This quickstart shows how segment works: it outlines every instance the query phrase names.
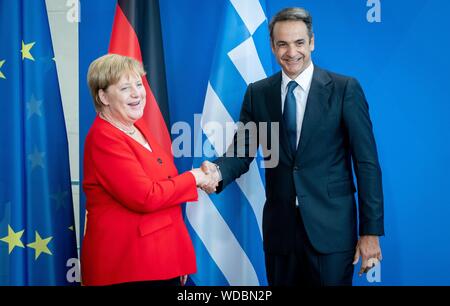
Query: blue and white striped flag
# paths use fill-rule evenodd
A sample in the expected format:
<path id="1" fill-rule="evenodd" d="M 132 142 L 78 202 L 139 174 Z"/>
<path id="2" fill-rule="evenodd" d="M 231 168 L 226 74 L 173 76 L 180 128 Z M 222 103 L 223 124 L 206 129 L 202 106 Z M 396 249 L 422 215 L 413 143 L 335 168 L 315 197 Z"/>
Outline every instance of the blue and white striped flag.
<path id="1" fill-rule="evenodd" d="M 224 189 L 220 195 L 200 193 L 198 203 L 187 203 L 186 208 L 187 223 L 195 247 L 198 271 L 192 278 L 196 285 L 267 285 L 262 239 L 262 214 L 265 201 L 265 193 L 262 173 L 258 167 L 256 158 L 251 165 L 249 171 Z M 218 38 L 210 77 L 207 88 L 201 121 L 201 135 L 195 140 L 196 152 L 205 147 L 203 139 L 214 151 L 217 156 L 222 156 L 231 143 L 238 119 L 243 98 L 247 85 L 270 75 L 272 70 L 270 44 L 267 19 L 265 13 L 265 0 L 230 0 L 225 3 L 224 21 Z M 199 167 L 205 158 L 194 158 L 194 167 Z"/>

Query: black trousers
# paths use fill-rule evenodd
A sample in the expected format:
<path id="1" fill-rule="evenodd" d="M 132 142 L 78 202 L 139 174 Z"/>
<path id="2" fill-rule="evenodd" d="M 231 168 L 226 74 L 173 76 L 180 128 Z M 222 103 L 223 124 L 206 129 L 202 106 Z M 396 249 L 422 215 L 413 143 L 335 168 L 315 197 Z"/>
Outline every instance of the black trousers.
<path id="1" fill-rule="evenodd" d="M 302 286 L 311 287 L 334 286 L 351 286 L 353 276 L 354 268 L 353 264 L 354 250 L 340 253 L 324 254 L 319 253 L 314 249 L 307 236 L 299 209 L 297 209 L 296 250 L 288 254 L 283 255 L 266 253 L 265 258 L 267 278 L 270 286 Z"/>

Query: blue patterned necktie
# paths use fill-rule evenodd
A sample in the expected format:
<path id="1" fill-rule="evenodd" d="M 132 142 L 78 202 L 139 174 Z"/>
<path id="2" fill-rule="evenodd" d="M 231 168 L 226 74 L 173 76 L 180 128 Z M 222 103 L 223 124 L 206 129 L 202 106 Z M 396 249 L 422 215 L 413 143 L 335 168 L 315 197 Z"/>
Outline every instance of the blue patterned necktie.
<path id="1" fill-rule="evenodd" d="M 297 142 L 296 112 L 296 101 L 295 96 L 293 90 L 299 85 L 294 81 L 290 81 L 287 86 L 288 88 L 285 100 L 284 107 L 283 117 L 288 137 L 289 143 L 291 146 L 292 152 L 296 152 Z"/>

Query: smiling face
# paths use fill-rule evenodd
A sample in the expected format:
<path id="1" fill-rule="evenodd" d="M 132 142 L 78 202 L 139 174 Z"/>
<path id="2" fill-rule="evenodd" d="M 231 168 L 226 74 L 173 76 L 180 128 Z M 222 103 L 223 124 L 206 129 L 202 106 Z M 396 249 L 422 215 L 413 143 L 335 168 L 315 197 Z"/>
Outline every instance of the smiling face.
<path id="1" fill-rule="evenodd" d="M 308 31 L 307 27 L 303 21 L 281 21 L 276 23 L 275 24 L 273 30 L 272 51 L 283 70 L 291 79 L 295 79 L 299 75 L 311 64 L 311 53 L 314 49 L 314 35 L 310 38 L 308 35 Z"/>
<path id="2" fill-rule="evenodd" d="M 118 82 L 107 87 L 106 90 L 99 89 L 99 97 L 103 105 L 103 109 L 102 111 L 116 121 L 128 126 L 132 124 L 142 117 L 146 101 L 146 91 L 141 78 L 137 73 L 126 73 L 121 76 Z"/>

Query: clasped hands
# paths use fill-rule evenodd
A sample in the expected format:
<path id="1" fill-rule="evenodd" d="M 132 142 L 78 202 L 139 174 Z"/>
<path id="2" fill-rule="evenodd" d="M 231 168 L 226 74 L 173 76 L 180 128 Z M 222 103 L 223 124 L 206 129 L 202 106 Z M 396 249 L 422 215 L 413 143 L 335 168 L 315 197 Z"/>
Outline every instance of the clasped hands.
<path id="1" fill-rule="evenodd" d="M 203 190 L 209 194 L 215 192 L 220 180 L 220 175 L 217 169 L 216 165 L 208 161 L 204 161 L 200 168 L 195 168 L 190 171 L 194 176 L 196 181 L 196 185 Z"/>

